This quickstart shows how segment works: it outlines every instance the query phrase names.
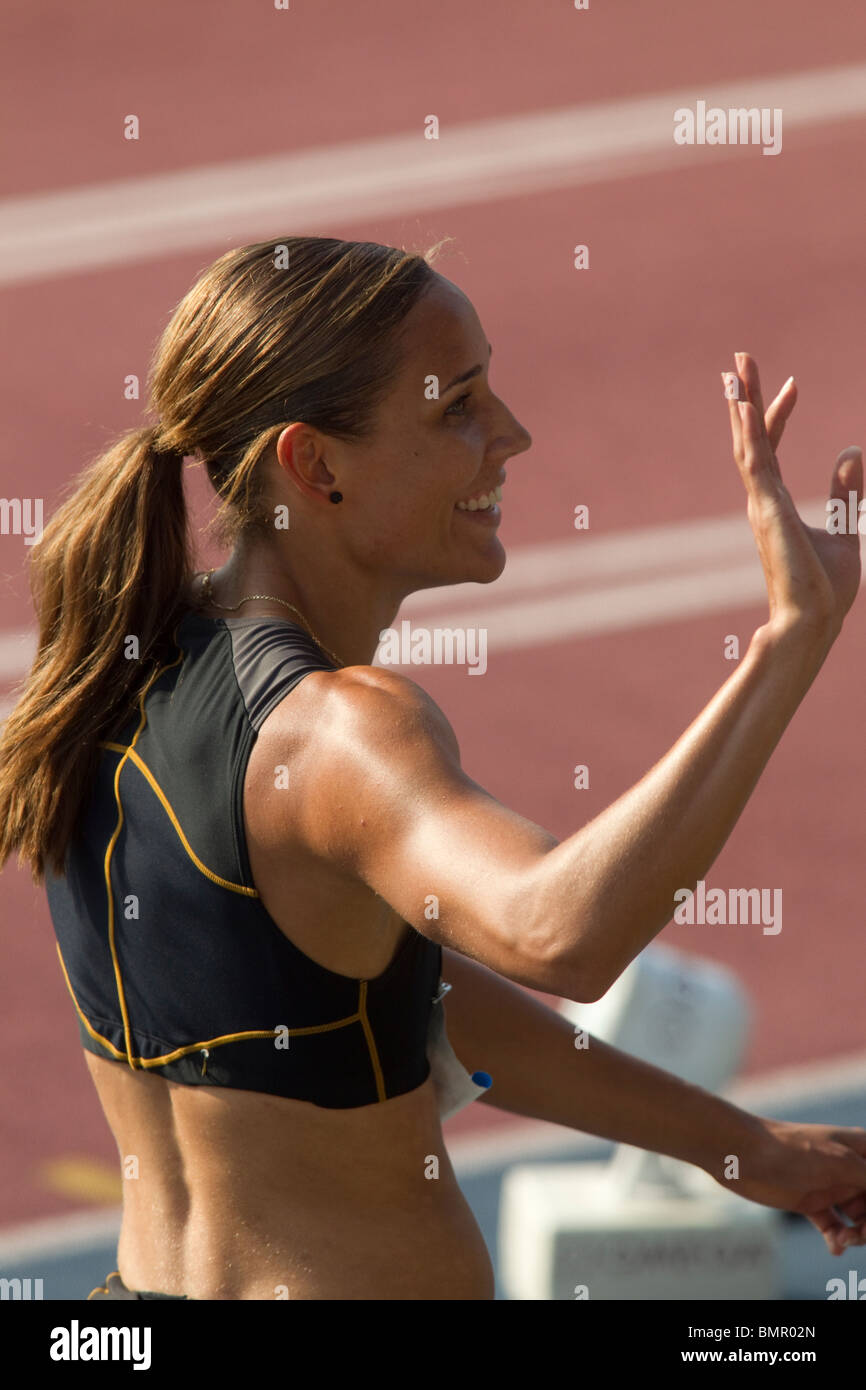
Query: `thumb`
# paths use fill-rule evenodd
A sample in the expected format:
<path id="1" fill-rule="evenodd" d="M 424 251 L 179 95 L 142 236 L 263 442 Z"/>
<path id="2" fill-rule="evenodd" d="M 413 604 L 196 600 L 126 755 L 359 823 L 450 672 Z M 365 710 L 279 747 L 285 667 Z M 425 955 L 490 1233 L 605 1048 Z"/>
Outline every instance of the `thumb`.
<path id="1" fill-rule="evenodd" d="M 857 446 L 850 446 L 839 453 L 834 469 L 830 493 L 831 498 L 842 502 L 847 506 L 850 492 L 856 493 L 857 504 L 859 516 L 859 506 L 863 498 L 863 461 L 862 450 Z"/>

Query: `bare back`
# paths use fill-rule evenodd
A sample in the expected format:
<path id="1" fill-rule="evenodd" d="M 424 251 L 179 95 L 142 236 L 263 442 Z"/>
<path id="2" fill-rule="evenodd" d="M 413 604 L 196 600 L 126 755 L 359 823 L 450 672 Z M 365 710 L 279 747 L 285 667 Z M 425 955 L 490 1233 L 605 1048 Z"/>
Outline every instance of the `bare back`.
<path id="1" fill-rule="evenodd" d="M 481 1299 L 493 1297 L 493 1269 L 479 1229 L 457 1183 L 445 1149 L 433 1081 L 379 1104 L 336 1110 L 281 1096 L 227 1088 L 183 1085 L 86 1054 L 89 1069 L 122 1158 L 137 1155 L 138 1179 L 125 1179 L 123 1224 L 118 1253 L 119 1271 L 127 1287 L 211 1299 L 311 1298 L 334 1299 Z M 290 780 L 303 763 L 306 733 L 320 708 L 322 674 L 312 674 L 266 720 L 249 757 L 244 788 L 244 819 L 250 864 L 263 907 L 292 942 L 321 966 L 349 977 L 373 979 L 387 968 L 408 928 L 395 912 L 363 883 L 302 849 L 270 791 L 275 763 L 288 766 Z"/>

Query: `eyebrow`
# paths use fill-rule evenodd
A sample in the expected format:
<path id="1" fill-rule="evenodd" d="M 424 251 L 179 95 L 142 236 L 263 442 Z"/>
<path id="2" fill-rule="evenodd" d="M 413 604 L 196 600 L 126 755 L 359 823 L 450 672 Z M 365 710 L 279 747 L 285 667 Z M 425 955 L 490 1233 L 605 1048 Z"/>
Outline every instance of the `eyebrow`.
<path id="1" fill-rule="evenodd" d="M 482 370 L 481 364 L 477 364 L 470 369 L 456 377 L 443 388 L 440 393 L 441 395 L 445 394 L 456 385 L 460 384 L 470 379 L 479 374 Z M 489 357 L 492 357 L 492 346 L 488 342 Z"/>

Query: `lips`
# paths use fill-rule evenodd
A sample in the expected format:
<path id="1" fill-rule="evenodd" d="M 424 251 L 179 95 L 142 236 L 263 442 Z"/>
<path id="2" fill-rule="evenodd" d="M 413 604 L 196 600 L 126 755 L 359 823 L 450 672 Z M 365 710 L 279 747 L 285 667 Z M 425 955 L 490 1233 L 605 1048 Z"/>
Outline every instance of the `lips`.
<path id="1" fill-rule="evenodd" d="M 488 492 L 465 500 L 458 501 L 456 505 L 458 509 L 472 511 L 489 509 L 496 505 L 502 498 L 503 491 L 502 486 L 498 486 Z"/>

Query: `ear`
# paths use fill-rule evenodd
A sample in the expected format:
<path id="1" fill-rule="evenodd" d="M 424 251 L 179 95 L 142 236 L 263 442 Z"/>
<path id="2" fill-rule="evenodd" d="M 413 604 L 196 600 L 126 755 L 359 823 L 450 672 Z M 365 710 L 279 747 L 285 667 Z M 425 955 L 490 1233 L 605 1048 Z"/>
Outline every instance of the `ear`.
<path id="1" fill-rule="evenodd" d="M 277 462 L 289 480 L 307 497 L 328 500 L 330 492 L 335 489 L 336 479 L 329 469 L 325 460 L 325 436 L 314 428 L 302 422 L 294 422 L 286 427 L 278 437 L 276 445 Z"/>

